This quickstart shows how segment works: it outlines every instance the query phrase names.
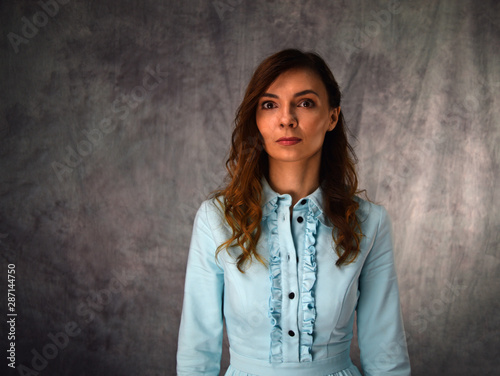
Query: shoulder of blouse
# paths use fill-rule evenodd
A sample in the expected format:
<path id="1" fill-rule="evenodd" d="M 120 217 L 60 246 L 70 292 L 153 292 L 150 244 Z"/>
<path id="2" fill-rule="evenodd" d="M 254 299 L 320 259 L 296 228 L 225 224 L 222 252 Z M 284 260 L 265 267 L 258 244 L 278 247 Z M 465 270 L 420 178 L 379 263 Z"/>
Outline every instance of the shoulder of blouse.
<path id="1" fill-rule="evenodd" d="M 380 216 L 386 214 L 386 210 L 384 206 L 377 204 L 361 198 L 358 196 L 354 196 L 354 200 L 360 205 L 356 212 L 358 219 L 361 223 L 365 223 L 365 222 L 374 220 L 378 222 Z"/>

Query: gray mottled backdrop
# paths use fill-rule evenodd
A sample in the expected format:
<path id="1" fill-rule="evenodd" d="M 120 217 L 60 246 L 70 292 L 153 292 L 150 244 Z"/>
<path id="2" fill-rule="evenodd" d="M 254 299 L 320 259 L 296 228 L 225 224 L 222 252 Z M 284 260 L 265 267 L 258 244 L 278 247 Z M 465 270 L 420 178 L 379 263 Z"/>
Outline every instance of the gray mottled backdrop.
<path id="1" fill-rule="evenodd" d="M 6 370 L 23 375 L 173 375 L 187 253 L 194 215 L 203 198 L 222 181 L 234 113 L 253 70 L 266 55 L 288 46 L 317 51 L 327 60 L 344 91 L 343 107 L 359 158 L 360 181 L 372 200 L 385 205 L 393 218 L 398 272 L 411 361 L 415 375 L 497 375 L 500 368 L 499 272 L 500 10 L 499 1 L 367 1 L 287 1 L 243 0 L 131 1 L 24 0 L 1 2 L 0 77 L 0 147 L 1 341 L 2 345 L 1 375 Z M 7 282 L 8 264 L 15 264 L 15 316 L 8 317 Z M 24 366 L 12 371 L 5 356 L 9 333 L 15 334 L 15 364 Z M 15 317 L 13 330 L 6 322 Z M 223 369 L 229 361 L 224 353 Z"/>

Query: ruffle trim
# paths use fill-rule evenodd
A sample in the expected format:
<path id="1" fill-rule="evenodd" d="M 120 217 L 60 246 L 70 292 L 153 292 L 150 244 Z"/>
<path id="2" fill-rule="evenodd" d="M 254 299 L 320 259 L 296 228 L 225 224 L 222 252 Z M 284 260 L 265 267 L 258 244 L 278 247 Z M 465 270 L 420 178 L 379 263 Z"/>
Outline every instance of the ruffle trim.
<path id="1" fill-rule="evenodd" d="M 270 363 L 283 362 L 282 341 L 281 315 L 282 309 L 282 297 L 281 274 L 281 255 L 279 241 L 278 227 L 277 200 L 273 200 L 265 204 L 274 208 L 268 207 L 269 213 L 267 220 L 270 233 L 270 257 L 269 264 L 271 288 L 271 292 L 269 304 L 269 316 L 271 319 L 272 328 L 270 336 L 271 341 L 269 359 Z"/>
<path id="2" fill-rule="evenodd" d="M 322 212 L 315 204 L 309 201 L 309 211 L 307 215 L 303 269 L 303 280 L 301 286 L 303 321 L 300 333 L 300 362 L 312 362 L 312 350 L 314 326 L 316 318 L 315 298 L 313 289 L 316 281 L 317 270 L 316 255 L 316 236 L 319 219 Z M 270 258 L 269 263 L 271 290 L 269 305 L 269 316 L 271 320 L 272 327 L 270 335 L 271 339 L 269 359 L 271 363 L 283 363 L 283 336 L 281 324 L 282 300 L 281 267 L 281 256 L 278 229 L 277 199 L 269 201 L 266 205 L 267 223 L 270 234 L 269 249 Z"/>
<path id="3" fill-rule="evenodd" d="M 318 221 L 318 217 L 321 213 L 315 205 L 310 205 L 307 217 L 305 240 L 304 261 L 303 278 L 301 290 L 303 317 L 303 322 L 300 334 L 300 362 L 308 362 L 312 361 L 312 350 L 314 325 L 316 318 L 315 298 L 313 289 L 316 281 L 317 270 L 316 255 L 316 250 L 315 246 Z"/>

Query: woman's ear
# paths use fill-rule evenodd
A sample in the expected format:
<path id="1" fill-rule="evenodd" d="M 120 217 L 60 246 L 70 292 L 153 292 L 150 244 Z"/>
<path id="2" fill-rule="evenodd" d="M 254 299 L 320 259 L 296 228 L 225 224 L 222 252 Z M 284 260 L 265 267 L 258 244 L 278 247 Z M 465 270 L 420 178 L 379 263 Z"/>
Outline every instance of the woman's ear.
<path id="1" fill-rule="evenodd" d="M 330 116 L 330 122 L 329 126 L 328 131 L 332 131 L 335 127 L 337 124 L 341 108 L 339 107 L 331 109 L 329 114 Z"/>

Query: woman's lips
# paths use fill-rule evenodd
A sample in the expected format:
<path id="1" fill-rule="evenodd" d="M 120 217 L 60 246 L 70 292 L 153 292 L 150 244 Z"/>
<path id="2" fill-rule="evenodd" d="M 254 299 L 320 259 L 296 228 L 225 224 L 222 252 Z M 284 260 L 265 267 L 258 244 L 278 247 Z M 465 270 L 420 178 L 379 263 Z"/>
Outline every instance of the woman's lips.
<path id="1" fill-rule="evenodd" d="M 302 139 L 295 137 L 283 137 L 279 139 L 276 142 L 281 145 L 286 146 L 294 145 L 302 141 Z"/>

